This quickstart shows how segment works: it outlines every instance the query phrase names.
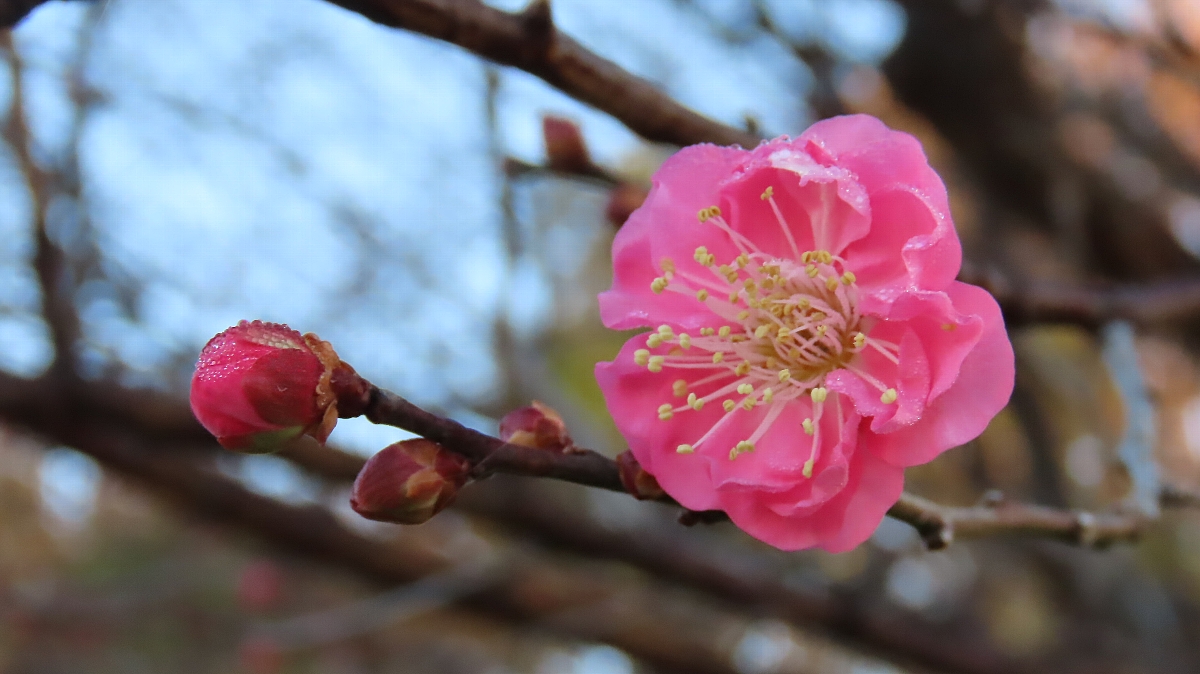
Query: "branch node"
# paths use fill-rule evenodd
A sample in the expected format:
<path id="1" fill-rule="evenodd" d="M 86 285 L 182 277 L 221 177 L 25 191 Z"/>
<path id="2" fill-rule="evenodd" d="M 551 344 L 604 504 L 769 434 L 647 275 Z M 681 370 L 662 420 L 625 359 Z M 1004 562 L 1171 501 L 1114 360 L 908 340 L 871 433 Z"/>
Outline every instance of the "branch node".
<path id="1" fill-rule="evenodd" d="M 555 29 L 550 0 L 534 0 L 518 15 L 524 36 L 529 43 L 542 53 L 548 52 L 555 35 Z"/>

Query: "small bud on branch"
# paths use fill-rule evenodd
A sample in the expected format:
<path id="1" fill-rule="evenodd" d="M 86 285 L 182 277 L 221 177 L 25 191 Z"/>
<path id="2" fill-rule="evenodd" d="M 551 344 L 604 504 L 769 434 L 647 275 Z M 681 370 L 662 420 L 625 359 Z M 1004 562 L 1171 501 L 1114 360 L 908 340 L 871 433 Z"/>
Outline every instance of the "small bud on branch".
<path id="1" fill-rule="evenodd" d="M 466 483 L 471 465 L 464 457 L 446 450 L 436 443 L 423 439 L 413 439 L 396 443 L 385 448 L 371 458 L 359 474 L 352 489 L 351 506 L 357 513 L 368 519 L 403 524 L 419 524 L 427 521 L 453 501 L 459 489 Z"/>

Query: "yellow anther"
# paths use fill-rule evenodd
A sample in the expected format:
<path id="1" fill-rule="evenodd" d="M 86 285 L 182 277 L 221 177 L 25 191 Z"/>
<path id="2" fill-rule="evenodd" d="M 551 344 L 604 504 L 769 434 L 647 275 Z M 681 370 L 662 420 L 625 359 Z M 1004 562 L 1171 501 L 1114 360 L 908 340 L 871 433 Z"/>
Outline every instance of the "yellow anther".
<path id="1" fill-rule="evenodd" d="M 736 404 L 733 400 L 725 400 L 722 405 L 723 405 L 723 409 L 727 412 L 731 412 L 735 408 Z"/>
<path id="2" fill-rule="evenodd" d="M 765 337 L 767 333 L 771 330 L 771 325 L 765 324 L 757 327 L 754 332 L 754 336 L 760 339 Z"/>
<path id="3" fill-rule="evenodd" d="M 711 217 L 710 208 L 704 208 L 699 211 L 697 216 L 700 222 L 705 222 Z"/>
<path id="4" fill-rule="evenodd" d="M 805 269 L 806 273 L 810 278 L 814 278 L 818 275 L 819 271 L 817 267 L 813 264 L 808 264 Z"/>
<path id="5" fill-rule="evenodd" d="M 751 364 L 747 361 L 741 361 L 735 369 L 735 373 L 740 376 L 744 376 L 750 373 L 751 368 Z"/>
<path id="6" fill-rule="evenodd" d="M 705 403 L 704 399 L 696 399 L 690 403 L 691 408 L 696 411 L 701 411 Z"/>
<path id="7" fill-rule="evenodd" d="M 737 282 L 739 278 L 737 272 L 734 270 L 730 270 L 725 276 L 728 283 L 732 284 Z"/>
<path id="8" fill-rule="evenodd" d="M 811 317 L 813 321 L 818 322 L 822 321 L 826 318 L 826 314 L 822 312 L 818 311 L 812 314 Z"/>
<path id="9" fill-rule="evenodd" d="M 709 291 L 705 289 L 699 289 L 696 294 L 697 299 L 702 302 L 706 301 L 709 297 Z"/>
<path id="10" fill-rule="evenodd" d="M 672 386 L 673 394 L 677 397 L 682 397 L 687 394 L 688 384 L 686 380 L 681 379 L 674 381 Z"/>
<path id="11" fill-rule="evenodd" d="M 658 409 L 658 418 L 663 421 L 670 420 L 673 416 L 672 405 L 668 404 L 662 404 Z"/>
<path id="12" fill-rule="evenodd" d="M 757 288 L 756 282 L 752 279 L 749 279 L 744 282 L 744 287 L 748 293 L 752 293 L 756 292 Z"/>
<path id="13" fill-rule="evenodd" d="M 768 186 L 762 194 L 760 198 L 765 201 L 773 197 L 773 186 Z"/>
<path id="14" fill-rule="evenodd" d="M 885 404 L 890 404 L 896 401 L 898 397 L 898 394 L 895 388 L 889 388 L 883 392 L 880 398 L 881 402 Z"/>
<path id="15" fill-rule="evenodd" d="M 718 273 L 726 276 L 729 272 L 733 271 L 731 266 L 722 264 L 717 269 Z"/>
<path id="16" fill-rule="evenodd" d="M 650 357 L 650 351 L 646 349 L 639 349 L 635 351 L 634 356 L 635 363 L 640 366 L 646 366 Z"/>
<path id="17" fill-rule="evenodd" d="M 703 264 L 706 259 L 708 255 L 708 249 L 704 246 L 700 246 L 695 249 L 694 255 L 694 259 L 699 263 Z"/>
<path id="18" fill-rule="evenodd" d="M 842 282 L 846 285 L 853 285 L 856 281 L 856 276 L 853 272 L 847 271 L 842 275 Z"/>
<path id="19" fill-rule="evenodd" d="M 790 369 L 783 369 L 778 373 L 778 378 L 781 383 L 789 381 L 792 377 Z"/>
<path id="20" fill-rule="evenodd" d="M 953 331 L 957 329 L 957 325 L 952 323 L 947 323 L 940 326 L 943 331 Z"/>
<path id="21" fill-rule="evenodd" d="M 810 435 L 810 436 L 814 434 L 815 428 L 813 420 L 811 418 L 807 418 L 803 420 L 802 424 L 805 434 Z"/>
<path id="22" fill-rule="evenodd" d="M 679 335 L 678 340 L 679 345 L 682 349 L 686 350 L 691 348 L 692 342 L 690 335 L 683 333 Z"/>
<path id="23" fill-rule="evenodd" d="M 669 282 L 665 277 L 657 277 L 652 282 L 650 287 L 654 293 L 661 294 L 666 288 Z"/>
<path id="24" fill-rule="evenodd" d="M 740 321 L 745 321 L 749 317 L 750 313 L 748 310 L 744 310 L 738 313 L 736 318 Z"/>
<path id="25" fill-rule="evenodd" d="M 712 267 L 715 263 L 715 255 L 710 253 L 706 257 L 702 264 L 707 267 Z"/>
<path id="26" fill-rule="evenodd" d="M 648 337 L 647 341 L 647 345 L 652 348 L 656 348 L 662 345 L 663 339 L 661 335 L 657 333 L 653 333 Z"/>
<path id="27" fill-rule="evenodd" d="M 808 310 L 811 306 L 811 302 L 806 298 L 801 298 L 797 303 L 797 307 L 802 310 Z"/>
<path id="28" fill-rule="evenodd" d="M 756 399 L 752 397 L 748 397 L 743 400 L 742 405 L 743 409 L 747 411 L 751 410 L 758 404 Z"/>
<path id="29" fill-rule="evenodd" d="M 719 363 L 723 362 L 724 358 L 724 352 L 715 352 L 712 357 L 713 363 Z"/>
<path id="30" fill-rule="evenodd" d="M 816 254 L 818 261 L 824 264 L 829 264 L 832 260 L 832 254 L 828 251 L 822 250 L 820 251 L 816 251 Z"/>
<path id="31" fill-rule="evenodd" d="M 664 356 L 658 355 L 654 356 L 650 356 L 647 366 L 649 371 L 656 373 L 661 372 L 665 358 Z"/>
<path id="32" fill-rule="evenodd" d="M 808 459 L 805 463 L 803 467 L 802 472 L 805 478 L 811 478 L 813 473 L 814 465 L 813 459 Z"/>
<path id="33" fill-rule="evenodd" d="M 739 454 L 744 453 L 753 452 L 755 448 L 754 444 L 746 440 L 744 440 L 737 443 L 736 448 Z"/>
<path id="34" fill-rule="evenodd" d="M 811 398 L 814 403 L 823 403 L 827 398 L 827 390 L 823 387 L 817 387 L 812 389 L 810 393 Z"/>
<path id="35" fill-rule="evenodd" d="M 721 337 L 729 337 L 731 330 L 730 326 L 725 326 L 721 326 L 718 331 L 718 335 Z"/>
<path id="36" fill-rule="evenodd" d="M 735 304 L 739 301 L 740 295 L 738 291 L 734 291 L 729 294 L 728 299 L 729 302 Z"/>
<path id="37" fill-rule="evenodd" d="M 664 340 L 669 340 L 673 338 L 674 334 L 673 329 L 669 325 L 663 324 L 658 327 L 657 330 L 658 334 L 663 337 Z"/>
<path id="38" fill-rule="evenodd" d="M 710 327 L 705 327 L 707 328 L 702 328 L 700 332 L 702 336 L 712 336 L 715 334 L 715 330 Z"/>
<path id="39" fill-rule="evenodd" d="M 773 400 L 773 395 L 774 393 L 772 388 L 768 387 L 763 390 L 763 401 L 770 404 Z"/>
<path id="40" fill-rule="evenodd" d="M 767 291 L 771 290 L 774 286 L 774 279 L 769 277 L 763 280 L 761 284 L 761 288 L 763 291 Z"/>
<path id="41" fill-rule="evenodd" d="M 825 284 L 828 291 L 834 291 L 838 287 L 839 283 L 838 279 L 834 277 L 828 277 Z"/>
<path id="42" fill-rule="evenodd" d="M 853 344 L 855 348 L 859 348 L 861 349 L 864 345 L 866 340 L 866 336 L 863 332 L 859 332 L 855 334 L 853 340 Z"/>
<path id="43" fill-rule="evenodd" d="M 744 268 L 748 265 L 749 261 L 748 254 L 742 253 L 735 258 L 736 265 L 740 268 Z"/>
<path id="44" fill-rule="evenodd" d="M 736 389 L 738 393 L 742 395 L 746 395 L 750 394 L 753 390 L 753 385 L 748 383 L 744 383 L 739 385 Z"/>
<path id="45" fill-rule="evenodd" d="M 777 362 L 776 358 L 772 357 L 767 357 L 765 365 L 766 369 L 775 369 Z"/>
<path id="46" fill-rule="evenodd" d="M 687 399 L 687 404 L 693 407 L 698 400 L 697 396 L 694 392 L 688 394 Z"/>
<path id="47" fill-rule="evenodd" d="M 807 251 L 802 253 L 800 259 L 801 263 L 805 264 L 809 263 L 813 255 L 813 251 Z"/>
<path id="48" fill-rule="evenodd" d="M 738 343 L 747 341 L 751 338 L 745 335 L 734 335 L 729 338 L 731 342 Z"/>
<path id="49" fill-rule="evenodd" d="M 753 308 L 757 309 L 762 307 L 762 303 L 756 299 L 752 298 L 747 300 L 747 305 Z"/>
<path id="50" fill-rule="evenodd" d="M 826 333 L 828 329 L 827 325 L 822 324 L 817 327 L 816 333 L 818 337 L 823 337 Z"/>
<path id="51" fill-rule="evenodd" d="M 785 326 L 781 326 L 777 332 L 776 339 L 784 339 L 790 335 L 790 330 Z"/>
<path id="52" fill-rule="evenodd" d="M 710 217 L 718 217 L 722 215 L 722 213 L 719 207 L 714 205 L 709 208 L 710 213 Z"/>
<path id="53" fill-rule="evenodd" d="M 689 444 L 680 444 L 675 451 L 679 454 L 692 454 L 695 450 L 693 446 Z"/>
<path id="54" fill-rule="evenodd" d="M 676 270 L 676 266 L 674 262 L 671 258 L 663 258 L 660 262 L 660 266 L 662 270 L 666 273 L 674 273 Z"/>

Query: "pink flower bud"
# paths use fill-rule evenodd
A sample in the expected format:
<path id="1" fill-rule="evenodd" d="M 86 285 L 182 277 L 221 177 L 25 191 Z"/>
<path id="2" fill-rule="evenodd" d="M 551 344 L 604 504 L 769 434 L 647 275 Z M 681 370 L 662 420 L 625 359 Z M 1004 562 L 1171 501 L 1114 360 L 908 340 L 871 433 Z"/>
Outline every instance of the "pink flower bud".
<path id="1" fill-rule="evenodd" d="M 543 121 L 543 132 L 549 166 L 554 170 L 569 173 L 583 173 L 589 170 L 592 164 L 583 136 L 577 124 L 570 120 L 553 116 L 544 116 Z"/>
<path id="2" fill-rule="evenodd" d="M 193 412 L 202 425 L 226 448 L 249 453 L 273 452 L 304 433 L 323 443 L 337 422 L 337 404 L 330 383 L 334 369 L 342 364 L 330 345 L 311 334 L 304 335 L 281 324 L 243 321 L 211 339 L 201 353 L 191 385 L 190 400 Z"/>
<path id="3" fill-rule="evenodd" d="M 534 400 L 531 406 L 517 409 L 505 415 L 500 422 L 500 438 L 506 442 L 561 453 L 573 447 L 573 443 L 566 429 L 566 425 L 559 414 L 553 408 Z"/>
<path id="4" fill-rule="evenodd" d="M 618 455 L 616 461 L 618 465 L 620 479 L 626 490 L 638 500 L 656 500 L 666 495 L 653 475 L 644 470 L 631 452 L 625 451 Z"/>
<path id="5" fill-rule="evenodd" d="M 428 520 L 451 503 L 468 478 L 470 464 L 465 458 L 446 450 L 432 441 L 419 438 L 396 443 L 385 448 L 369 459 L 354 483 L 350 504 L 356 512 L 367 519 L 404 524 L 419 524 Z"/>

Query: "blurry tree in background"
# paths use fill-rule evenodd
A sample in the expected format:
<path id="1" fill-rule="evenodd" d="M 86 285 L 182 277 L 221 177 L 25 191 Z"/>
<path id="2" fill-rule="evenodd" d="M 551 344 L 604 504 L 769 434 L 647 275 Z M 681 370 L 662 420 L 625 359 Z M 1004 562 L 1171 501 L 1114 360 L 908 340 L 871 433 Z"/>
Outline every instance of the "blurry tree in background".
<path id="1" fill-rule="evenodd" d="M 428 672 L 573 674 L 964 673 L 1164 673 L 1200 671 L 1200 513 L 1200 342 L 1200 3 L 1190 0 L 560 0 L 512 0 L 0 0 L 2 71 L 0 136 L 0 671 L 15 674 L 86 672 Z M 725 524 L 681 528 L 677 509 L 601 490 L 502 475 L 465 488 L 456 505 L 421 527 L 377 526 L 350 513 L 346 493 L 365 456 L 409 434 L 361 420 L 342 421 L 325 451 L 306 444 L 277 457 L 223 453 L 193 419 L 182 395 L 205 339 L 241 318 L 262 318 L 317 332 L 372 381 L 473 428 L 494 434 L 498 417 L 537 398 L 561 411 L 577 443 L 615 456 L 622 448 L 591 375 L 595 361 L 611 358 L 625 337 L 599 325 L 594 296 L 608 285 L 612 236 L 673 144 L 755 142 L 843 112 L 866 112 L 918 137 L 948 186 L 967 262 L 961 279 L 989 287 L 1001 302 L 1018 355 L 1017 393 L 981 438 L 907 474 L 910 490 L 965 515 L 1039 503 L 1061 541 L 1012 526 L 968 542 L 888 518 L 868 543 L 845 555 L 774 552 Z M 1094 548 L 1109 524 L 1140 539 Z"/>

